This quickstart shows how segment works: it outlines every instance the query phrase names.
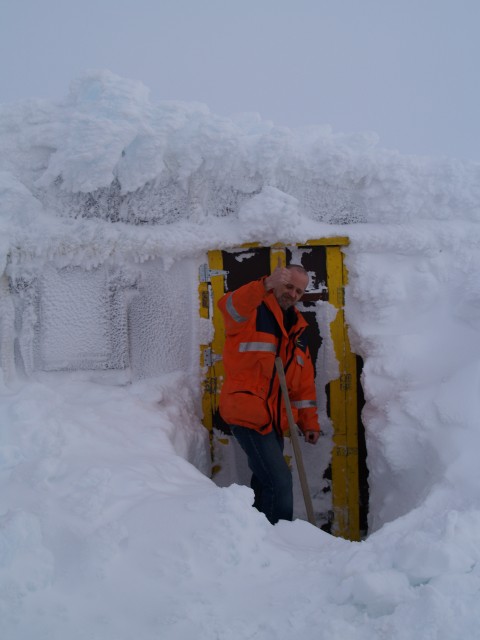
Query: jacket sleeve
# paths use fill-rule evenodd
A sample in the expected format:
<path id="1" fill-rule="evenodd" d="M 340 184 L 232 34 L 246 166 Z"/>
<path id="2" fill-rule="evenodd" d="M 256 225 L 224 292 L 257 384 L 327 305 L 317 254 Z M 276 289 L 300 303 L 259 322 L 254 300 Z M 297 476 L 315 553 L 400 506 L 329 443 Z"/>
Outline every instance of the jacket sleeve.
<path id="1" fill-rule="evenodd" d="M 218 306 L 224 316 L 226 333 L 228 335 L 232 335 L 241 331 L 251 318 L 256 309 L 268 295 L 272 295 L 265 290 L 264 281 L 264 277 L 262 279 L 250 282 L 234 291 L 226 294 L 219 300 Z"/>
<path id="2" fill-rule="evenodd" d="M 315 381 L 313 364 L 311 358 L 308 348 L 304 354 L 304 363 L 300 380 L 295 389 L 290 392 L 292 405 L 298 412 L 298 417 L 297 422 L 302 432 L 309 431 L 320 431 L 317 409 Z"/>

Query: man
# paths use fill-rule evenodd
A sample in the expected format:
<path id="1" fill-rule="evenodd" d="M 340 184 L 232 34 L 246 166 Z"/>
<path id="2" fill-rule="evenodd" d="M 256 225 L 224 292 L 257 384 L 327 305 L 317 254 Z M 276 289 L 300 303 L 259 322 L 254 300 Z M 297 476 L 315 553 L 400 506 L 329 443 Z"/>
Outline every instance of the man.
<path id="1" fill-rule="evenodd" d="M 308 324 L 294 305 L 300 300 L 308 284 L 308 274 L 301 265 L 282 267 L 280 263 L 270 276 L 249 283 L 223 296 L 218 304 L 225 320 L 226 340 L 223 357 L 226 377 L 221 391 L 219 408 L 221 416 L 247 455 L 249 467 L 253 474 L 251 483 L 255 496 L 254 506 L 274 525 L 279 519 L 292 520 L 293 510 L 292 476 L 283 456 L 283 434 L 289 429 L 287 416 L 274 363 L 276 357 L 282 358 L 294 417 L 307 442 L 316 444 L 320 432 L 317 414 L 313 364 L 303 335 Z"/>

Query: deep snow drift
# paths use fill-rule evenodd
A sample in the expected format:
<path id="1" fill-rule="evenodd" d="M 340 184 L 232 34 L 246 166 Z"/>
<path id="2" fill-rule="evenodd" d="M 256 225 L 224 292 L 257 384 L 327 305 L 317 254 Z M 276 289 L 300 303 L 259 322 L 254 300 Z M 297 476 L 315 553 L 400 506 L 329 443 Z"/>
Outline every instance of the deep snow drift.
<path id="1" fill-rule="evenodd" d="M 0 333 L 1 390 L 0 415 L 0 622 L 1 638 L 141 639 L 424 638 L 446 639 L 478 637 L 480 580 L 479 444 L 480 380 L 480 165 L 444 159 L 408 158 L 379 148 L 373 136 L 337 136 L 325 128 L 289 132 L 248 114 L 231 120 L 217 118 L 201 105 L 150 104 L 146 88 L 105 72 L 84 75 L 62 105 L 35 101 L 0 108 L 0 259 L 2 263 Z M 248 241 L 293 243 L 333 235 L 348 235 L 346 313 L 353 348 L 364 360 L 365 422 L 370 476 L 370 537 L 358 544 L 331 537 L 301 520 L 272 526 L 250 506 L 253 497 L 247 487 L 218 488 L 208 478 L 208 444 L 200 422 L 198 361 L 185 357 L 179 372 L 159 373 L 141 379 L 121 370 L 60 373 L 32 370 L 28 377 L 15 370 L 14 336 L 22 335 L 24 353 L 30 339 L 18 321 L 9 282 L 23 282 L 53 267 L 89 268 L 159 260 L 166 279 L 185 261 L 201 262 L 208 249 L 236 246 Z M 192 336 L 199 336 L 192 307 Z"/>

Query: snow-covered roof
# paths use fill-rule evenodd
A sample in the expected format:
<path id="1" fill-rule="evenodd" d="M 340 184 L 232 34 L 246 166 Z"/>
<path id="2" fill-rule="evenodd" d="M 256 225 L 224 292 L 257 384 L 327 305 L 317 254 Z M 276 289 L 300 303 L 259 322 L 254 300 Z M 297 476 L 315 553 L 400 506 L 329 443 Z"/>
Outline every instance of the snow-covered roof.
<path id="1" fill-rule="evenodd" d="M 314 235 L 338 233 L 335 229 L 314 225 L 354 225 L 358 223 L 413 224 L 422 221 L 478 221 L 480 217 L 480 165 L 446 158 L 407 157 L 380 147 L 375 134 L 343 135 L 323 126 L 291 130 L 260 119 L 256 114 L 242 114 L 228 119 L 215 116 L 205 105 L 174 102 L 150 103 L 148 89 L 142 84 L 104 71 L 86 73 L 72 83 L 68 96 L 61 103 L 35 100 L 0 107 L 0 201 L 3 259 L 8 250 L 20 260 L 33 256 L 70 256 L 71 260 L 83 261 L 87 252 L 93 261 L 131 252 L 139 259 L 149 255 L 168 254 L 172 243 L 195 249 L 241 241 L 293 241 Z"/>

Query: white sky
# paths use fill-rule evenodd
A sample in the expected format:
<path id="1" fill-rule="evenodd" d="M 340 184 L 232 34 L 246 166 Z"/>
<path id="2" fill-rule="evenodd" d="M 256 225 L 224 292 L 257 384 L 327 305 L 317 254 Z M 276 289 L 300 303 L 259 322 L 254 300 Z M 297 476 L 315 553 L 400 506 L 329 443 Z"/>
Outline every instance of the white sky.
<path id="1" fill-rule="evenodd" d="M 9 102 L 28 97 L 63 98 L 72 79 L 85 69 L 108 69 L 120 75 L 143 81 L 150 89 L 153 100 L 167 99 L 205 102 L 214 113 L 227 116 L 234 112 L 253 111 L 280 125 L 330 124 L 335 132 L 377 131 L 382 146 L 413 154 L 444 155 L 480 161 L 480 91 L 477 72 L 480 60 L 480 0 L 2 0 L 0 11 L 0 101 Z"/>

